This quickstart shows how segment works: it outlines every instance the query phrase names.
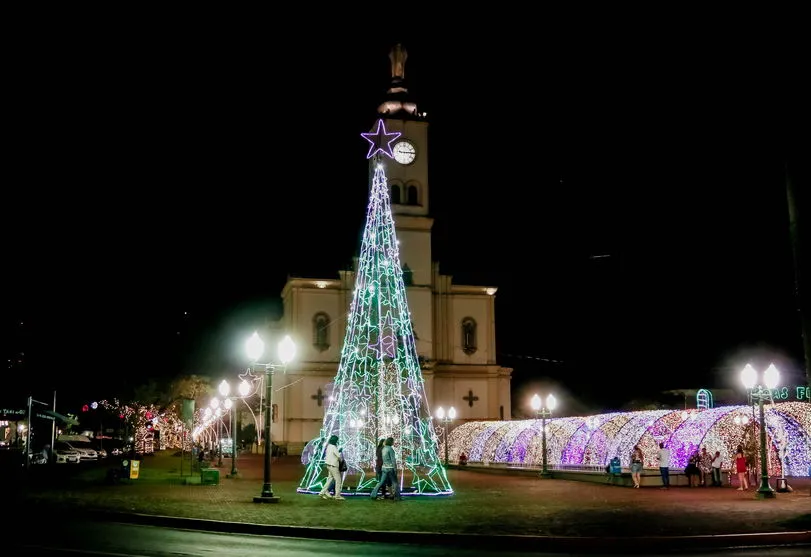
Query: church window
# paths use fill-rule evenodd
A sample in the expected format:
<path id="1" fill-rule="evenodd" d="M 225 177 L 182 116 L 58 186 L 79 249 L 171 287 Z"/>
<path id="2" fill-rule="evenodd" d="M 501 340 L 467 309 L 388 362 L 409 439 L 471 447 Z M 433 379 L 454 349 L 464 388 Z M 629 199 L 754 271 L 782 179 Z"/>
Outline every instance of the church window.
<path id="1" fill-rule="evenodd" d="M 391 184 L 391 192 L 390 194 L 392 203 L 399 204 L 401 203 L 401 191 L 400 186 L 396 184 Z"/>
<path id="2" fill-rule="evenodd" d="M 412 185 L 408 186 L 407 195 L 408 198 L 407 203 L 410 205 L 419 205 L 418 196 L 418 191 L 416 186 Z"/>
<path id="3" fill-rule="evenodd" d="M 323 352 L 329 348 L 329 327 L 330 321 L 329 317 L 326 313 L 320 312 L 313 317 L 313 344 L 316 349 Z"/>
<path id="4" fill-rule="evenodd" d="M 470 317 L 466 317 L 462 322 L 461 330 L 462 334 L 462 348 L 465 353 L 469 355 L 475 353 L 477 349 L 477 342 L 476 338 L 477 334 L 477 325 L 474 319 Z"/>
<path id="5" fill-rule="evenodd" d="M 413 286 L 413 272 L 406 263 L 403 267 L 403 281 L 405 286 Z"/>

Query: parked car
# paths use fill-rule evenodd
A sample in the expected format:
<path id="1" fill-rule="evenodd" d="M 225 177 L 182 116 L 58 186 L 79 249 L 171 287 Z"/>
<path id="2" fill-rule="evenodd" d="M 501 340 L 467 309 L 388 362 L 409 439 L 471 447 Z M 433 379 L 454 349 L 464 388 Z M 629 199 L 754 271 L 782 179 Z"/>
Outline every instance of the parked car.
<path id="1" fill-rule="evenodd" d="M 62 463 L 73 463 L 78 464 L 80 461 L 80 453 L 65 442 L 61 442 L 57 441 L 54 448 L 55 461 L 57 464 Z"/>
<path id="2" fill-rule="evenodd" d="M 79 453 L 80 459 L 82 461 L 95 461 L 99 458 L 97 452 L 89 442 L 75 441 L 64 441 L 64 443 Z"/>

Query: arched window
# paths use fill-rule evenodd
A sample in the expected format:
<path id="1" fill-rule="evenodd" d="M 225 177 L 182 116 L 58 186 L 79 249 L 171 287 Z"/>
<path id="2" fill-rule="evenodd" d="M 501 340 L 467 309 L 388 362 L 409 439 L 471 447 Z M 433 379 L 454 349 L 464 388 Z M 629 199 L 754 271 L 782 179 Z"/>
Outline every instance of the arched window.
<path id="1" fill-rule="evenodd" d="M 418 194 L 418 190 L 415 185 L 408 186 L 407 195 L 408 199 L 406 204 L 413 205 L 419 205 Z"/>
<path id="2" fill-rule="evenodd" d="M 462 348 L 465 353 L 469 355 L 475 353 L 477 349 L 477 325 L 474 319 L 470 317 L 467 317 L 462 320 L 461 330 L 462 336 Z"/>
<path id="3" fill-rule="evenodd" d="M 392 184 L 390 193 L 391 201 L 392 203 L 399 204 L 402 202 L 401 195 L 401 190 L 400 185 Z"/>
<path id="4" fill-rule="evenodd" d="M 405 286 L 409 286 L 413 285 L 413 272 L 406 263 L 402 268 L 403 276 L 403 281 Z"/>
<path id="5" fill-rule="evenodd" d="M 329 348 L 329 325 L 330 321 L 329 317 L 326 313 L 320 312 L 313 317 L 313 344 L 316 349 L 323 352 Z"/>

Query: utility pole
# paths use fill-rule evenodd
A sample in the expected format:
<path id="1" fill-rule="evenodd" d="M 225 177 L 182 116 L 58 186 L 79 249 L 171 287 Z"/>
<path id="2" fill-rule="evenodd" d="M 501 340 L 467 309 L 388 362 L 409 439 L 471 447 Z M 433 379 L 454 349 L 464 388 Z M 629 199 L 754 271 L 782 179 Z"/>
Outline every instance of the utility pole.
<path id="1" fill-rule="evenodd" d="M 794 267 L 794 278 L 795 296 L 801 329 L 805 368 L 806 385 L 811 387 L 811 310 L 808 306 L 810 301 L 806 289 L 807 278 L 804 273 L 804 267 L 806 255 L 804 251 L 803 240 L 803 230 L 800 223 L 800 208 L 802 201 L 798 193 L 795 182 L 797 178 L 793 160 L 789 157 L 785 162 L 785 175 L 789 221 L 789 225 Z"/>
<path id="2" fill-rule="evenodd" d="M 54 447 L 56 438 L 56 391 L 54 391 L 53 396 L 53 407 L 52 409 L 54 413 L 52 424 L 51 437 L 50 448 L 48 456 L 48 464 L 56 463 L 54 457 L 55 451 Z"/>

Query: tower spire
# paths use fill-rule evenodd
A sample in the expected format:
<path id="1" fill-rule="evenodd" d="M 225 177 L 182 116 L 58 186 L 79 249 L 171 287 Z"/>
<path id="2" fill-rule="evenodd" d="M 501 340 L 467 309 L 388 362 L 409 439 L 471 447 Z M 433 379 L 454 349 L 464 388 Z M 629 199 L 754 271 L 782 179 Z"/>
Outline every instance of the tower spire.
<path id="1" fill-rule="evenodd" d="M 378 109 L 378 113 L 388 115 L 395 115 L 409 118 L 418 116 L 416 104 L 409 94 L 405 79 L 405 65 L 408 55 L 406 48 L 402 44 L 398 43 L 390 50 L 389 57 L 391 64 L 391 82 L 387 91 L 386 100 L 379 105 Z"/>

